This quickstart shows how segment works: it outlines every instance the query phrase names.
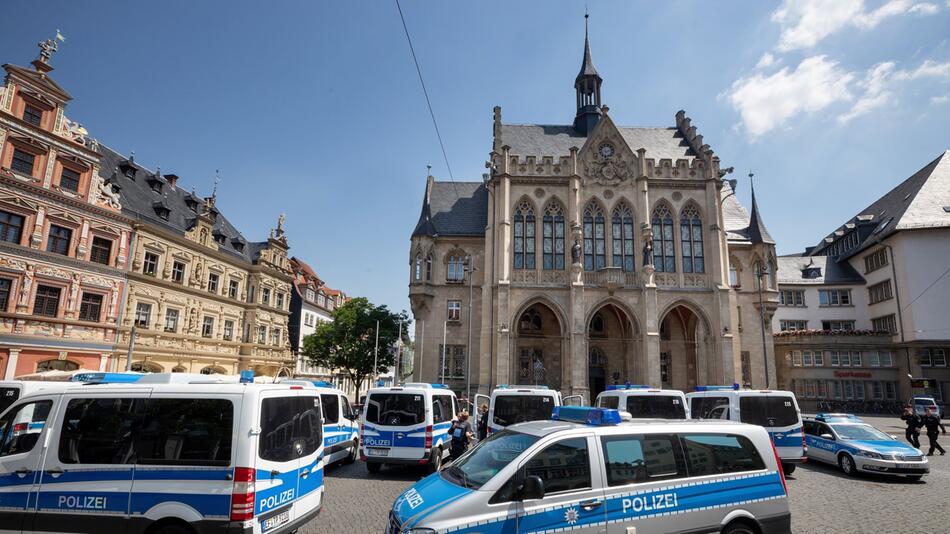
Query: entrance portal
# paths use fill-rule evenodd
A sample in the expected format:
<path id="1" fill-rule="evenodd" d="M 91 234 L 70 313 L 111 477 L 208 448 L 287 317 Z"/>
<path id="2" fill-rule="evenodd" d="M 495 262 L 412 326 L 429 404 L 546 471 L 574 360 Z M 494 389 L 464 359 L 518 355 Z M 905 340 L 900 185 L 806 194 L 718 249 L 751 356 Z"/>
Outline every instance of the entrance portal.
<path id="1" fill-rule="evenodd" d="M 688 307 L 679 305 L 670 310 L 662 319 L 660 330 L 661 374 L 664 387 L 687 391 L 691 391 L 699 382 L 699 376 L 704 384 L 706 380 L 706 368 L 703 351 L 705 343 L 705 327 L 702 319 Z"/>
<path id="2" fill-rule="evenodd" d="M 562 329 L 558 317 L 551 308 L 542 303 L 536 303 L 527 308 L 520 316 L 517 322 L 517 336 L 515 340 L 515 350 L 514 367 L 512 374 L 515 383 L 526 385 L 544 385 L 557 390 L 561 390 L 561 361 Z"/>
<path id="3" fill-rule="evenodd" d="M 643 379 L 642 367 L 638 358 L 638 330 L 634 321 L 628 313 L 618 305 L 609 302 L 600 308 L 591 316 L 588 328 L 588 384 L 591 402 L 609 385 L 627 382 L 637 382 Z"/>

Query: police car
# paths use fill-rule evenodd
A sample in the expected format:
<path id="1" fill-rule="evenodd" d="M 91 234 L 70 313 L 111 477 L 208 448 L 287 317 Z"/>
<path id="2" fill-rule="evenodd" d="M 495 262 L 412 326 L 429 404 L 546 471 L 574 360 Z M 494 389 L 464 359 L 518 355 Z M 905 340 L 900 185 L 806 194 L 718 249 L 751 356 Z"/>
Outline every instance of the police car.
<path id="1" fill-rule="evenodd" d="M 618 410 L 583 407 L 555 407 L 552 420 L 520 423 L 492 435 L 447 468 L 420 481 L 397 498 L 390 513 L 387 533 L 482 532 L 571 532 L 611 534 L 677 532 L 790 533 L 790 518 L 785 481 L 772 445 L 763 428 L 731 422 L 649 421 L 622 422 Z"/>
<path id="2" fill-rule="evenodd" d="M 378 473 L 383 465 L 426 465 L 431 471 L 436 471 L 441 467 L 443 458 L 450 452 L 450 439 L 448 432 L 459 410 L 456 394 L 444 384 L 407 383 L 397 387 L 380 387 L 369 389 L 361 417 L 360 455 L 370 473 Z"/>
<path id="3" fill-rule="evenodd" d="M 528 385 L 501 385 L 492 391 L 490 397 L 483 395 L 476 395 L 476 401 L 480 398 L 486 399 L 489 406 L 487 431 L 489 435 L 510 425 L 523 422 L 549 419 L 553 408 L 573 399 L 580 400 L 581 395 L 574 395 L 562 398 L 560 392 L 550 389 L 546 386 Z"/>
<path id="4" fill-rule="evenodd" d="M 864 422 L 852 414 L 839 414 L 819 413 L 813 418 L 809 418 L 804 421 L 804 430 L 808 447 L 808 458 L 814 460 L 837 465 L 846 474 L 853 476 L 863 472 L 897 475 L 916 480 L 929 473 L 929 462 L 922 452 L 909 444 L 899 440 Z"/>
<path id="5" fill-rule="evenodd" d="M 223 532 L 249 534 L 293 532 L 318 515 L 323 501 L 322 436 L 320 397 L 312 386 L 240 383 L 228 378 L 182 374 L 143 375 L 136 383 L 85 382 L 51 386 L 21 397 L 0 416 L 0 529 L 17 532 L 128 533 L 169 534 Z"/>
<path id="6" fill-rule="evenodd" d="M 774 443 L 786 475 L 791 474 L 799 463 L 806 461 L 806 448 L 800 411 L 794 393 L 787 391 L 741 389 L 737 383 L 730 386 L 697 386 L 694 391 L 686 395 L 689 402 L 691 415 L 695 419 L 726 419 L 765 427 Z"/>
<path id="7" fill-rule="evenodd" d="M 689 419 L 689 411 L 684 392 L 677 390 L 668 390 L 656 388 L 646 385 L 622 384 L 624 385 L 609 385 L 606 390 L 598 395 L 595 403 L 597 407 L 619 409 L 628 413 L 634 418 Z"/>

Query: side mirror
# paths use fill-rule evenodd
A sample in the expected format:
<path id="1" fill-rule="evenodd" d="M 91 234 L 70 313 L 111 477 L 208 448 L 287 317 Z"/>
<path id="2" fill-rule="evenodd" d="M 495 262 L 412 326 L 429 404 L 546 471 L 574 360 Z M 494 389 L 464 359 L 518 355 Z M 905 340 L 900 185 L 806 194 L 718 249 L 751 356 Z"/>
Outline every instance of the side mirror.
<path id="1" fill-rule="evenodd" d="M 543 499 L 545 494 L 543 479 L 536 475 L 531 475 L 526 477 L 519 489 L 518 495 L 520 500 Z"/>
<path id="2" fill-rule="evenodd" d="M 830 434 L 826 433 L 825 434 L 821 434 L 820 437 L 823 439 L 832 440 L 836 439 Z"/>

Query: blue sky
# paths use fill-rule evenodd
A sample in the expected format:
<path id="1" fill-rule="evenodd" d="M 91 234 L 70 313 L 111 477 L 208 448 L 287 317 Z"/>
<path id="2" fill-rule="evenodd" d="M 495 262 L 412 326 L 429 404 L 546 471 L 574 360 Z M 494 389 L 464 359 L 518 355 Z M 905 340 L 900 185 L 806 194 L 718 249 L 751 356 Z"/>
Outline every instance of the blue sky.
<path id="1" fill-rule="evenodd" d="M 36 42 L 60 31 L 68 38 L 54 58 L 52 76 L 75 97 L 67 112 L 102 142 L 122 152 L 135 151 L 138 162 L 180 175 L 184 186 L 208 194 L 217 168 L 221 171 L 218 206 L 249 239 L 261 239 L 284 211 L 293 254 L 308 260 L 328 284 L 398 310 L 407 309 L 408 240 L 418 216 L 427 162 L 438 179 L 448 179 L 394 2 L 379 0 L 333 2 L 80 2 L 52 1 L 8 4 L 0 38 L 0 61 L 25 65 L 36 56 Z M 659 2 L 590 0 L 592 57 L 605 82 L 603 96 L 615 121 L 625 126 L 672 126 L 675 112 L 683 108 L 726 165 L 737 167 L 741 199 L 748 204 L 747 168 L 755 170 L 760 208 L 782 254 L 817 243 L 826 233 L 950 147 L 950 0 L 813 0 L 792 2 Z M 570 123 L 574 113 L 573 80 L 581 61 L 584 2 L 563 0 L 458 2 L 401 0 L 456 180 L 479 180 L 491 145 L 492 106 L 501 105 L 506 123 Z"/>

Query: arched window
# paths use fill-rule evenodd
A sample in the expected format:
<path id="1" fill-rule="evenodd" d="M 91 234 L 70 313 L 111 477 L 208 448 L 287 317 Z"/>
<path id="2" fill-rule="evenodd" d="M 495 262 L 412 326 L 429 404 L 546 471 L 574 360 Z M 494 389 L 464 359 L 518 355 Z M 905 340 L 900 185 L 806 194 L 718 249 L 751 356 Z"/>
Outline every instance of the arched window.
<path id="1" fill-rule="evenodd" d="M 654 268 L 658 272 L 664 272 L 671 273 L 676 272 L 675 263 L 675 252 L 673 222 L 671 211 L 667 204 L 660 204 L 653 210 L 652 217 Z"/>
<path id="2" fill-rule="evenodd" d="M 414 268 L 413 266 L 414 272 L 413 277 L 415 281 L 422 281 L 422 258 L 421 254 L 417 253 L 414 260 Z"/>
<path id="3" fill-rule="evenodd" d="M 465 256 L 464 252 L 458 251 L 449 254 L 446 263 L 447 268 L 446 273 L 446 280 L 449 282 L 462 282 L 464 279 L 464 266 Z"/>
<path id="4" fill-rule="evenodd" d="M 734 288 L 740 287 L 740 283 L 739 266 L 738 261 L 734 258 L 730 258 L 729 269 L 729 285 Z"/>
<path id="5" fill-rule="evenodd" d="M 432 281 L 432 257 L 431 253 L 426 256 L 425 263 L 425 279 L 428 283 Z"/>
<path id="6" fill-rule="evenodd" d="M 692 272 L 699 273 L 704 273 L 704 258 L 702 234 L 702 224 L 699 212 L 695 205 L 689 203 L 681 212 L 681 245 L 683 260 L 683 272 L 688 273 Z"/>
<path id="7" fill-rule="evenodd" d="M 540 333 L 543 325 L 541 313 L 535 309 L 529 309 L 523 313 L 519 321 L 519 333 Z"/>
<path id="8" fill-rule="evenodd" d="M 145 373 L 159 373 L 163 371 L 162 367 L 156 364 L 149 362 L 134 362 L 131 366 L 130 370 L 134 372 Z"/>
<path id="9" fill-rule="evenodd" d="M 583 227 L 584 241 L 584 269 L 588 271 L 597 270 L 606 267 L 605 219 L 603 211 L 597 203 L 590 201 L 584 211 Z"/>
<path id="10" fill-rule="evenodd" d="M 514 216 L 514 269 L 535 269 L 535 237 L 536 233 L 535 220 L 535 215 L 532 207 L 527 200 L 522 200 L 515 209 Z"/>
<path id="11" fill-rule="evenodd" d="M 596 367 L 606 367 L 606 356 L 602 349 L 598 347 L 594 347 L 590 349 L 589 358 L 589 366 Z"/>
<path id="12" fill-rule="evenodd" d="M 225 370 L 221 367 L 217 366 L 208 366 L 201 369 L 200 373 L 204 375 L 221 374 L 227 374 Z"/>
<path id="13" fill-rule="evenodd" d="M 588 335 L 596 337 L 603 337 L 606 332 L 606 327 L 605 322 L 602 315 L 598 312 L 592 319 L 590 325 Z"/>
<path id="14" fill-rule="evenodd" d="M 612 263 L 614 267 L 620 267 L 626 272 L 633 272 L 635 268 L 634 252 L 633 219 L 630 210 L 625 203 L 621 203 L 613 209 L 612 218 L 612 224 L 611 228 L 612 236 Z"/>
<path id="15" fill-rule="evenodd" d="M 565 225 L 562 206 L 557 202 L 552 200 L 544 210 L 542 235 L 543 239 L 543 270 L 563 270 L 565 266 Z"/>
<path id="16" fill-rule="evenodd" d="M 777 289 L 777 266 L 774 258 L 770 258 L 769 266 L 768 271 L 768 289 Z"/>
<path id="17" fill-rule="evenodd" d="M 79 369 L 79 364 L 66 360 L 46 360 L 37 363 L 36 372 L 39 372 L 55 370 L 62 371 L 74 371 Z"/>
<path id="18" fill-rule="evenodd" d="M 174 367 L 171 372 L 174 373 L 183 373 L 187 372 L 187 368 L 179 364 Z"/>

